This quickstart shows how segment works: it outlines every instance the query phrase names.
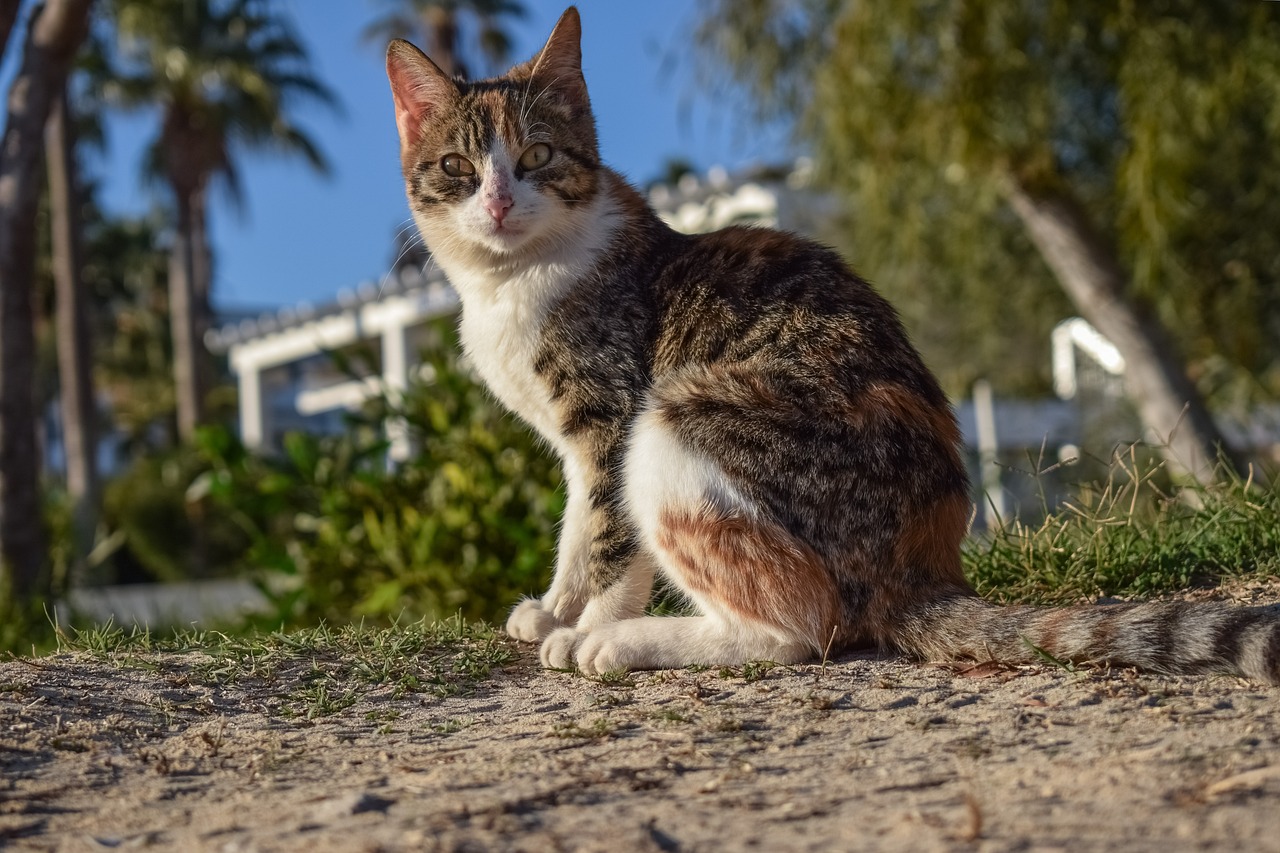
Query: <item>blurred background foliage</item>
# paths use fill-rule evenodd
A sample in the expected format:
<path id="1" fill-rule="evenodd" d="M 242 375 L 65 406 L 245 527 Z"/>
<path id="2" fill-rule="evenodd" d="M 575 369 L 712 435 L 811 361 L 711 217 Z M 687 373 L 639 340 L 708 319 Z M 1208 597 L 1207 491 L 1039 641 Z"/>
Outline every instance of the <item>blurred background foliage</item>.
<path id="1" fill-rule="evenodd" d="M 1280 4 L 1206 0 L 1120 0 L 1114 3 L 1081 3 L 1070 0 L 847 2 L 840 0 L 709 0 L 697 37 L 708 85 L 749 87 L 762 116 L 789 118 L 815 157 L 820 181 L 845 197 L 850 217 L 829 235 L 897 306 L 952 395 L 964 394 L 976 378 L 986 377 L 1003 393 L 1047 393 L 1048 364 L 1028 357 L 1072 308 L 1001 195 L 1009 175 L 1071 195 L 1116 247 L 1134 298 L 1147 302 L 1175 337 L 1200 390 L 1221 408 L 1280 397 L 1280 230 L 1269 225 L 1280 221 Z"/>
<path id="2" fill-rule="evenodd" d="M 460 363 L 456 338 L 449 321 L 436 322 L 443 345 L 424 354 L 430 381 L 416 381 L 400 399 L 376 397 L 342 434 L 324 437 L 295 433 L 288 436 L 282 456 L 251 454 L 225 428 L 208 427 L 199 435 L 199 450 L 209 468 L 192 485 L 188 497 L 211 503 L 213 510 L 236 523 L 251 542 L 237 566 L 257 579 L 276 609 L 276 618 L 287 623 L 342 622 L 361 617 L 384 621 L 403 615 L 439 617 L 460 613 L 466 618 L 498 620 L 521 595 L 538 593 L 549 580 L 556 526 L 565 501 L 558 467 L 525 427 L 503 411 Z M 406 422 L 418 451 L 410 459 L 388 466 L 385 426 L 390 419 Z"/>

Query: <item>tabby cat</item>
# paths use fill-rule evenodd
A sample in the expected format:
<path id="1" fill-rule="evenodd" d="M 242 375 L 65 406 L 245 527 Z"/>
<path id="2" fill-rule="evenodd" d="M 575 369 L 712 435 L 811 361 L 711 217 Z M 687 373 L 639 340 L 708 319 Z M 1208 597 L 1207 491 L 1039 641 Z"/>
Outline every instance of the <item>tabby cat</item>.
<path id="1" fill-rule="evenodd" d="M 541 434 L 562 460 L 569 496 L 550 590 L 515 607 L 505 628 L 512 637 L 540 644 L 543 665 L 592 672 L 770 660 L 787 664 L 854 647 L 888 647 L 918 658 L 1029 661 L 1039 648 L 1059 659 L 1102 661 L 1168 672 L 1229 671 L 1276 684 L 1280 679 L 1280 632 L 1275 619 L 1259 611 L 1183 602 L 1052 608 L 998 607 L 977 597 L 962 574 L 960 550 L 972 506 L 956 418 L 890 305 L 828 249 L 777 231 L 740 227 L 692 237 L 668 229 L 622 176 L 602 165 L 581 62 L 579 15 L 570 7 L 535 58 L 494 79 L 468 83 L 451 79 L 407 41 L 392 41 L 387 58 L 409 204 L 426 243 L 462 299 L 462 345 L 494 395 Z M 644 617 L 656 574 L 686 597 L 699 616 Z"/>

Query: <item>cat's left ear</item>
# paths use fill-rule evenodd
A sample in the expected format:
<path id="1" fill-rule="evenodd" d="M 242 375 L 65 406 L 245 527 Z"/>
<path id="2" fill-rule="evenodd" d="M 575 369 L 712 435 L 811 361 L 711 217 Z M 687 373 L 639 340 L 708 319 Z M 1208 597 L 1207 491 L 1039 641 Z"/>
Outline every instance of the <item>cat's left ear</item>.
<path id="1" fill-rule="evenodd" d="M 589 109 L 589 101 L 585 79 L 582 72 L 581 35 L 581 21 L 576 7 L 570 5 L 561 16 L 543 48 L 530 64 L 532 78 L 545 81 L 575 108 Z"/>
<path id="2" fill-rule="evenodd" d="M 388 47 L 386 65 L 395 104 L 396 121 L 401 141 L 402 152 L 407 153 L 421 139 L 423 122 L 458 94 L 457 85 L 421 51 L 407 41 L 396 39 Z"/>

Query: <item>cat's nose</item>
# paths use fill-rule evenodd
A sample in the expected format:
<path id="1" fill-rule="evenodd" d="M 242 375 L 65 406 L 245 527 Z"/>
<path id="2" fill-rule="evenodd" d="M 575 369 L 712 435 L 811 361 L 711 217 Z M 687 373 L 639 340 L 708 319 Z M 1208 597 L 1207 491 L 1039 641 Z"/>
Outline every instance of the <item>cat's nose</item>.
<path id="1" fill-rule="evenodd" d="M 486 198 L 484 204 L 485 208 L 499 225 L 501 225 L 505 217 L 512 207 L 514 203 L 513 198 L 509 195 L 499 195 Z"/>

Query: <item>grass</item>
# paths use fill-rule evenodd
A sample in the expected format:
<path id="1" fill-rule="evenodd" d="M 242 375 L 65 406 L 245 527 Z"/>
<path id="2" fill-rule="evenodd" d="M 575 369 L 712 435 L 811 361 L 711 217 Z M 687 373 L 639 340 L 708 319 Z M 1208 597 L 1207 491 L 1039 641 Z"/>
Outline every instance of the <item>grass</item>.
<path id="1" fill-rule="evenodd" d="M 1251 478 L 1227 478 L 1216 488 L 1173 491 L 1164 486 L 1160 464 L 1142 464 L 1133 452 L 1113 463 L 1104 482 L 1079 488 L 1075 498 L 1036 524 L 1013 523 L 969 542 L 964 551 L 966 574 L 981 594 L 994 601 L 1054 604 L 1088 601 L 1101 596 L 1144 597 L 1243 575 L 1280 576 L 1280 485 L 1262 486 Z M 209 684 L 254 684 L 269 688 L 271 709 L 281 717 L 310 720 L 344 711 L 376 688 L 393 699 L 410 693 L 443 697 L 469 691 L 495 669 L 514 660 L 515 651 L 491 626 L 455 618 L 372 627 L 361 624 L 233 635 L 216 631 L 179 630 L 167 635 L 109 625 L 83 630 L 58 628 L 58 648 L 97 656 L 119 667 L 151 670 L 181 666 L 183 677 Z M 718 667 L 721 679 L 763 680 L 777 664 L 759 660 L 740 667 Z M 620 671 L 595 677 L 596 682 L 611 688 L 635 687 L 632 677 Z M 561 733 L 573 737 L 604 735 L 594 729 Z M 179 664 L 158 658 L 156 652 L 180 655 Z"/>
<path id="2" fill-rule="evenodd" d="M 1070 674 L 1077 674 L 1077 669 L 1074 663 L 1068 660 L 1063 660 L 1053 655 L 1044 649 L 1033 644 L 1024 637 L 1023 642 L 1031 652 L 1035 658 L 1039 660 L 1047 666 L 1058 669 Z"/>
<path id="3" fill-rule="evenodd" d="M 463 730 L 475 724 L 475 720 L 467 718 L 458 719 L 452 718 L 441 723 L 432 726 L 431 730 L 434 734 L 447 735 L 453 734 Z"/>
<path id="4" fill-rule="evenodd" d="M 1091 600 L 1100 596 L 1147 597 L 1246 574 L 1280 576 L 1280 486 L 1263 486 L 1250 478 L 1230 477 L 1214 488 L 1164 489 L 1162 465 L 1141 462 L 1134 452 L 1115 461 L 1103 483 L 1080 488 L 1075 498 L 1034 526 L 1014 522 L 966 545 L 964 555 L 966 575 L 984 597 L 1001 602 L 1060 604 Z"/>
<path id="5" fill-rule="evenodd" d="M 120 666 L 154 668 L 158 665 L 147 655 L 166 653 L 187 657 L 187 678 L 208 684 L 267 685 L 280 700 L 274 711 L 282 717 L 311 720 L 346 710 L 375 688 L 389 688 L 393 699 L 411 693 L 444 697 L 468 692 L 496 668 L 511 662 L 516 654 L 491 626 L 455 618 L 434 622 L 422 621 L 385 627 L 322 625 L 312 628 L 234 636 L 212 631 L 178 631 L 163 636 L 138 628 L 127 630 L 110 624 L 86 630 L 60 629 L 59 649 L 86 653 Z"/>

